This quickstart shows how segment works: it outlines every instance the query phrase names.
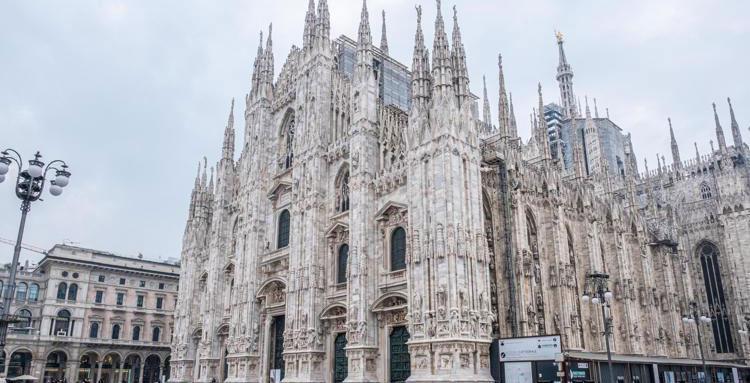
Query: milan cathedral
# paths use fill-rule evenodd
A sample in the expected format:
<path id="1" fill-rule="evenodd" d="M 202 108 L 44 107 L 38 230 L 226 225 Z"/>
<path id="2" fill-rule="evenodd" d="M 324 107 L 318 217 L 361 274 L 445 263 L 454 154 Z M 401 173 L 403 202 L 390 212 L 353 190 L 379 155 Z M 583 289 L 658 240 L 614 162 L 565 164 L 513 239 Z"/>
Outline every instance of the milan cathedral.
<path id="1" fill-rule="evenodd" d="M 709 359 L 743 362 L 750 353 L 747 325 L 750 309 L 750 217 L 749 151 L 729 100 L 728 105 L 732 143 L 727 141 L 714 103 L 716 149 L 682 160 L 671 121 L 663 123 L 671 138 L 671 161 L 657 154 L 656 165 L 639 170 L 630 136 L 574 94 L 572 69 L 565 54 L 562 34 L 557 35 L 560 104 L 545 104 L 540 85 L 529 141 L 521 140 L 500 57 L 498 119 L 492 122 L 486 88 L 482 100 L 470 91 L 465 52 L 455 6 L 450 39 L 438 2 L 432 51 L 426 48 L 418 6 L 411 69 L 389 57 L 384 14 L 381 43 L 373 44 L 367 6 L 363 4 L 356 42 L 344 36 L 331 40 L 328 2 L 309 0 L 301 47 L 292 46 L 279 75 L 275 76 L 271 28 L 254 61 L 250 93 L 245 97 L 244 129 L 235 131 L 234 100 L 225 131 L 220 161 L 208 171 L 205 160 L 194 183 L 184 235 L 179 292 L 172 349 L 170 382 L 333 382 L 491 382 L 490 343 L 496 338 L 559 334 L 565 350 L 603 352 L 605 324 L 598 309 L 582 302 L 590 272 L 607 273 L 613 295 L 611 348 L 616 355 L 699 359 L 698 339 L 693 327 L 681 321 L 693 302 L 713 319 L 701 338 Z M 242 134 L 239 157 L 235 156 L 235 133 Z"/>

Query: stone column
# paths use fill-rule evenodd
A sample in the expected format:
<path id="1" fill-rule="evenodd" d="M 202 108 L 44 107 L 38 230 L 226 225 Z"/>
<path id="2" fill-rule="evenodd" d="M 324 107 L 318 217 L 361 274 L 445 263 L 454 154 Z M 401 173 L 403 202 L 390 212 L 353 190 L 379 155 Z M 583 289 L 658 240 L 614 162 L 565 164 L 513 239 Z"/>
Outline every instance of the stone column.
<path id="1" fill-rule="evenodd" d="M 97 367 L 96 379 L 94 383 L 99 383 L 99 382 L 101 378 L 101 373 L 103 362 L 102 360 L 101 360 L 97 362 L 98 366 Z"/>
<path id="2" fill-rule="evenodd" d="M 145 367 L 145 360 L 141 360 L 140 363 L 140 367 L 139 374 L 138 383 L 143 383 L 143 378 Z"/>
<path id="3" fill-rule="evenodd" d="M 122 383 L 123 379 L 124 362 L 121 362 L 120 364 L 120 368 L 119 372 L 117 376 L 117 381 L 114 383 Z"/>
<path id="4" fill-rule="evenodd" d="M 261 372 L 260 370 L 261 377 L 260 382 L 266 383 L 270 380 L 269 377 L 270 363 L 271 339 L 271 335 L 270 331 L 271 327 L 271 315 L 264 315 L 264 338 L 262 361 Z"/>
<path id="5" fill-rule="evenodd" d="M 67 379 L 69 383 L 73 383 L 77 381 L 78 379 L 80 361 L 68 361 L 66 364 L 66 371 Z"/>

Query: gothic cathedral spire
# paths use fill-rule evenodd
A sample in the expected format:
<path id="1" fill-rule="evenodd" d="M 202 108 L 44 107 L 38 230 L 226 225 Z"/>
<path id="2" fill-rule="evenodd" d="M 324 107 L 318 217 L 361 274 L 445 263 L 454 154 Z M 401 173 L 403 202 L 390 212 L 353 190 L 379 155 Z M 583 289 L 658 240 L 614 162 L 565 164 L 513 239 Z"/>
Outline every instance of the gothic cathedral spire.
<path id="1" fill-rule="evenodd" d="M 421 24 L 421 20 L 422 10 L 421 6 L 416 6 L 417 18 L 417 27 L 415 35 L 412 68 L 412 105 L 424 105 L 431 95 L 431 73 L 430 68 L 429 53 L 426 48 L 424 42 L 424 37 Z"/>
<path id="2" fill-rule="evenodd" d="M 454 22 L 452 34 L 452 56 L 454 77 L 453 78 L 455 93 L 458 99 L 459 108 L 463 103 L 463 101 L 467 99 L 470 93 L 469 88 L 469 82 L 468 71 L 466 63 L 466 57 L 457 16 L 457 10 L 455 6 L 453 6 L 453 20 Z"/>
<path id="3" fill-rule="evenodd" d="M 486 78 L 487 77 L 483 76 L 483 113 L 484 133 L 489 134 L 492 132 L 491 115 L 489 102 L 486 83 Z"/>
<path id="4" fill-rule="evenodd" d="M 438 95 L 451 90 L 453 83 L 453 66 L 451 62 L 451 53 L 445 29 L 444 21 L 441 13 L 440 0 L 436 0 L 437 4 L 437 14 L 435 22 L 435 30 L 434 35 L 432 64 L 433 94 Z"/>
<path id="5" fill-rule="evenodd" d="M 679 168 L 681 165 L 680 155 L 678 146 L 673 129 L 672 125 L 671 118 L 668 118 L 669 129 L 670 135 L 671 149 L 673 160 L 673 168 Z"/>
<path id="6" fill-rule="evenodd" d="M 316 33 L 315 29 L 316 21 L 316 16 L 314 0 L 309 0 L 308 7 L 305 18 L 305 22 L 303 40 L 303 50 L 311 50 L 314 44 Z"/>
<path id="7" fill-rule="evenodd" d="M 539 116 L 537 130 L 538 143 L 540 152 L 542 159 L 547 160 L 551 159 L 551 155 L 548 131 L 546 121 L 544 115 L 544 106 L 542 94 L 542 87 L 540 82 L 538 85 L 538 114 Z"/>
<path id="8" fill-rule="evenodd" d="M 558 32 L 556 34 L 559 50 L 559 64 L 557 70 L 557 79 L 559 83 L 565 118 L 573 118 L 577 116 L 577 112 L 572 80 L 573 76 L 572 68 L 568 63 L 565 54 L 563 44 L 563 37 L 562 33 Z"/>
<path id="9" fill-rule="evenodd" d="M 736 119 L 732 104 L 731 103 L 731 99 L 727 98 L 728 105 L 730 110 L 731 128 L 735 150 L 738 151 L 742 151 L 744 148 L 744 146 L 739 125 Z"/>
<path id="10" fill-rule="evenodd" d="M 498 53 L 499 90 L 498 111 L 498 129 L 502 137 L 509 136 L 515 136 L 515 134 L 511 134 L 510 130 L 509 105 L 506 90 L 502 60 L 502 55 Z"/>
<path id="11" fill-rule="evenodd" d="M 721 153 L 725 153 L 727 149 L 725 137 L 723 131 L 717 112 L 715 103 L 712 103 L 715 121 L 715 127 L 718 145 L 719 145 L 719 149 Z"/>
<path id="12" fill-rule="evenodd" d="M 384 54 L 388 55 L 388 44 L 387 40 L 386 23 L 385 12 L 383 9 L 382 14 L 382 25 L 381 38 L 380 49 L 382 50 Z"/>
<path id="13" fill-rule="evenodd" d="M 223 144 L 222 151 L 222 159 L 226 159 L 233 160 L 235 143 L 234 118 L 234 97 L 231 101 L 230 111 L 226 128 L 225 128 Z"/>

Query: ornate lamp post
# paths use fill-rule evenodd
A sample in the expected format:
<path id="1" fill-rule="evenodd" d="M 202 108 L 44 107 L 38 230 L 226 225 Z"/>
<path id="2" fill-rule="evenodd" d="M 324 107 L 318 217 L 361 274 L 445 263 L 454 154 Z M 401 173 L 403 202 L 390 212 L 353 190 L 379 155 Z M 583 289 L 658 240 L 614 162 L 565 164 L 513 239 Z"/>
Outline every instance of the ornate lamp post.
<path id="1" fill-rule="evenodd" d="M 4 346 L 6 340 L 8 325 L 19 320 L 10 313 L 10 307 L 15 291 L 15 279 L 27 215 L 30 210 L 31 202 L 40 200 L 45 184 L 49 181 L 49 193 L 54 196 L 58 196 L 63 193 L 63 188 L 68 185 L 71 174 L 65 162 L 60 160 L 55 160 L 46 165 L 41 161 L 42 155 L 38 152 L 34 155 L 34 159 L 28 161 L 28 167 L 24 170 L 24 162 L 20 154 L 15 150 L 8 148 L 1 152 L 0 161 L 0 184 L 4 181 L 10 167 L 14 162 L 18 167 L 18 172 L 15 189 L 16 196 L 21 200 L 21 219 L 13 256 L 10 273 L 9 282 L 3 293 L 3 304 L 0 316 L 0 348 Z M 49 171 L 54 171 L 54 178 L 48 176 Z"/>
<path id="2" fill-rule="evenodd" d="M 710 316 L 704 315 L 699 313 L 698 304 L 694 301 L 689 302 L 689 312 L 682 316 L 682 321 L 686 324 L 693 324 L 694 322 L 696 328 L 701 359 L 705 382 L 710 383 L 710 375 L 708 374 L 705 362 L 704 352 L 701 335 L 701 330 L 700 323 L 711 323 L 712 319 Z"/>
<path id="3" fill-rule="evenodd" d="M 615 383 L 613 372 L 610 344 L 610 337 L 612 333 L 612 327 L 611 308 L 610 304 L 614 296 L 612 292 L 608 289 L 608 283 L 609 275 L 605 273 L 601 273 L 593 272 L 586 275 L 586 284 L 584 289 L 584 293 L 581 298 L 582 302 L 586 303 L 590 302 L 595 305 L 600 305 L 601 309 L 604 326 L 604 332 L 608 362 L 608 367 L 610 382 Z M 606 313 L 610 313 L 609 317 Z"/>

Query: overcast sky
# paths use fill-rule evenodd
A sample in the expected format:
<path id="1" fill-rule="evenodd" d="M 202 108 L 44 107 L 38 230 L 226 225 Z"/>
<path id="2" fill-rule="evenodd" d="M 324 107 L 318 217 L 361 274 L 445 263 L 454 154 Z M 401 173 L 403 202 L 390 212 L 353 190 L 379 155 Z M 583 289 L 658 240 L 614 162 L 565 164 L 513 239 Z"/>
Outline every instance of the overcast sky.
<path id="1" fill-rule="evenodd" d="M 24 243 L 45 248 L 64 241 L 126 255 L 142 254 L 151 259 L 178 257 L 197 163 L 205 154 L 211 163 L 217 161 L 231 97 L 242 100 L 249 89 L 251 67 L 258 44 L 258 32 L 272 22 L 277 76 L 292 44 L 301 45 L 307 0 L 241 1 L 21 1 L 1 0 L 0 5 L 0 146 L 15 148 L 28 158 L 39 149 L 47 159 L 65 159 L 74 175 L 62 196 L 33 204 Z M 750 85 L 747 79 L 750 1 L 667 0 L 619 1 L 498 1 L 462 0 L 443 2 L 443 11 L 450 34 L 453 3 L 457 5 L 473 92 L 481 95 L 482 74 L 486 74 L 494 119 L 497 115 L 497 53 L 503 53 L 507 86 L 513 93 L 521 136 L 529 137 L 528 113 L 536 103 L 536 83 L 542 82 L 546 103 L 560 99 L 555 75 L 558 58 L 554 30 L 565 34 L 567 57 L 574 70 L 574 90 L 579 97 L 597 97 L 601 115 L 607 107 L 613 120 L 627 132 L 631 132 L 641 168 L 644 155 L 654 165 L 657 151 L 670 158 L 667 116 L 671 116 L 684 159 L 694 156 L 694 141 L 705 154 L 714 135 L 711 101 L 717 102 L 728 141 L 731 137 L 726 97 L 731 96 L 744 136 L 750 141 Z M 374 42 L 380 42 L 380 10 L 386 10 L 390 53 L 410 67 L 415 25 L 414 1 L 369 0 Z M 361 2 L 329 0 L 332 34 L 356 37 Z M 0 185 L 0 238 L 15 240 L 20 213 L 10 180 Z M 425 35 L 431 49 L 435 2 L 423 0 Z M 11 259 L 12 246 L 0 243 L 0 262 Z M 24 252 L 22 259 L 39 260 L 39 254 Z M 239 101 L 236 114 L 241 116 L 244 103 Z"/>

